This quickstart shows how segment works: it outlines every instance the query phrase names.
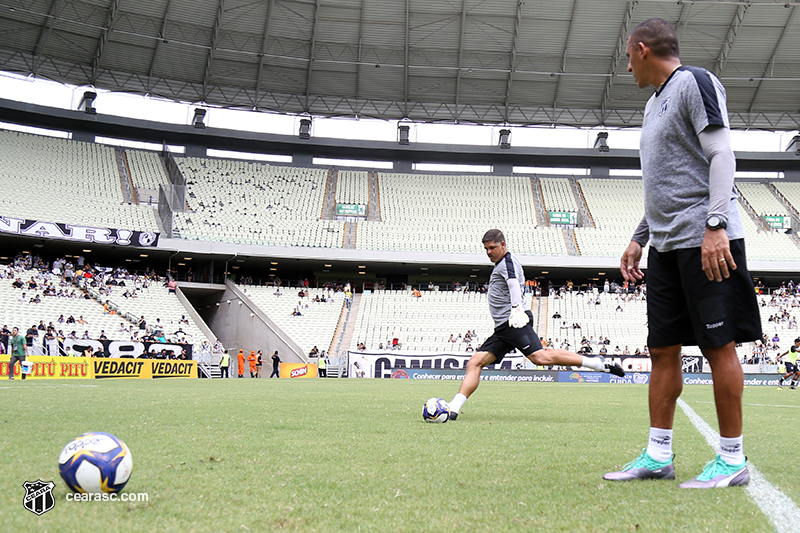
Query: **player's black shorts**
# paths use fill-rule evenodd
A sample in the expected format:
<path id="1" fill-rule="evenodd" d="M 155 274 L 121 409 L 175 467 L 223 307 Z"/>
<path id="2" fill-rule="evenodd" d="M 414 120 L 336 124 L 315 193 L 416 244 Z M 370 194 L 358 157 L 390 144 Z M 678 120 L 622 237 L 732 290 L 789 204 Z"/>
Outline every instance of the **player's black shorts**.
<path id="1" fill-rule="evenodd" d="M 744 242 L 742 238 L 730 242 L 731 253 L 737 266 L 737 270 L 730 270 L 730 277 L 720 282 L 709 281 L 702 269 L 701 247 L 675 250 L 664 254 L 651 247 L 649 252 L 647 276 L 647 308 L 649 329 L 648 346 L 652 348 L 679 345 L 696 345 L 702 348 L 715 348 L 734 341 L 738 343 L 754 341 L 762 337 L 759 309 L 751 277 L 747 269 Z"/>
<path id="2" fill-rule="evenodd" d="M 783 363 L 785 364 L 786 373 L 794 373 L 798 371 L 797 368 L 798 368 L 796 364 L 794 363 L 788 362 Z"/>
<path id="3" fill-rule="evenodd" d="M 543 348 L 538 336 L 532 327 L 531 321 L 522 328 L 513 328 L 506 322 L 501 325 L 496 327 L 494 332 L 478 349 L 479 352 L 491 352 L 495 357 L 495 363 L 500 363 L 506 354 L 515 348 L 524 355 L 527 356 Z M 526 311 L 526 313 L 532 321 L 533 316 L 530 311 Z"/>

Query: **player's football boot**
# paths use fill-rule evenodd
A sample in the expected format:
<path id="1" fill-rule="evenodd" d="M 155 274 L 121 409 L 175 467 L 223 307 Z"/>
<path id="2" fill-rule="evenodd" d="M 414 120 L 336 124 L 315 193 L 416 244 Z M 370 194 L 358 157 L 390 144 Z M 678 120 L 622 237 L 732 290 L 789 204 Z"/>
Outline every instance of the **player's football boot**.
<path id="1" fill-rule="evenodd" d="M 680 488 L 715 488 L 747 485 L 750 480 L 748 469 L 746 465 L 746 459 L 741 464 L 735 465 L 731 465 L 722 460 L 719 454 L 715 459 L 707 464 L 701 474 L 695 478 L 679 485 Z"/>
<path id="2" fill-rule="evenodd" d="M 633 461 L 625 465 L 621 471 L 606 473 L 602 478 L 613 481 L 626 481 L 652 479 L 665 479 L 670 480 L 675 478 L 675 471 L 673 463 L 674 453 L 670 461 L 663 462 L 652 459 L 646 452 L 644 448 L 641 455 Z"/>
<path id="3" fill-rule="evenodd" d="M 459 413 L 451 410 L 449 413 L 449 421 L 453 421 L 457 419 Z"/>
<path id="4" fill-rule="evenodd" d="M 625 373 L 619 364 L 615 362 L 607 362 L 605 358 L 601 355 L 597 357 L 599 357 L 604 364 L 604 372 L 613 374 L 619 377 L 624 377 Z"/>

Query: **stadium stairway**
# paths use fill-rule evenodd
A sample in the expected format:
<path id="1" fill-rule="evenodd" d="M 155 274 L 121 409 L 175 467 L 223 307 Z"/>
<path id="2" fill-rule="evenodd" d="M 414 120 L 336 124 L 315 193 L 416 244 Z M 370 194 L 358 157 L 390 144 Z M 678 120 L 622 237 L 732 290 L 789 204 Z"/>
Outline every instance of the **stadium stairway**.
<path id="1" fill-rule="evenodd" d="M 548 299 L 534 296 L 532 298 L 531 308 L 533 315 L 534 328 L 539 336 L 546 339 L 548 330 Z"/>
<path id="2" fill-rule="evenodd" d="M 544 207 L 544 201 L 540 182 L 538 178 L 532 176 L 530 179 L 531 181 L 531 186 L 535 209 L 535 213 L 537 217 L 537 226 L 541 226 L 545 227 L 549 226 L 549 219 Z"/>
<path id="3" fill-rule="evenodd" d="M 769 190 L 776 199 L 786 208 L 793 220 L 793 225 L 800 222 L 800 213 L 782 193 L 778 189 L 773 183 L 765 183 Z M 800 240 L 796 232 L 792 232 L 791 234 L 787 234 L 795 245 L 800 247 Z"/>
<path id="4" fill-rule="evenodd" d="M 328 174 L 328 178 L 326 182 L 326 189 L 324 199 L 323 209 L 321 217 L 322 220 L 335 220 L 336 196 L 338 177 L 338 170 L 330 170 Z"/>
<path id="5" fill-rule="evenodd" d="M 561 230 L 564 240 L 566 248 L 570 256 L 577 256 L 581 255 L 576 242 L 574 232 L 570 229 L 565 228 Z"/>
<path id="6" fill-rule="evenodd" d="M 358 222 L 345 222 L 344 227 L 344 234 L 342 248 L 347 249 L 355 249 L 357 240 L 357 232 Z"/>
<path id="7" fill-rule="evenodd" d="M 339 328 L 347 326 L 342 335 L 339 339 L 339 343 L 335 338 L 329 354 L 340 356 L 344 354 L 345 359 L 347 350 L 351 349 L 352 343 L 362 295 L 359 293 L 353 295 L 351 307 L 348 313 L 343 313 L 341 318 Z"/>
<path id="8" fill-rule="evenodd" d="M 368 183 L 369 203 L 368 207 L 367 220 L 372 221 L 377 221 L 381 220 L 380 207 L 380 199 L 377 172 L 373 171 L 368 173 Z"/>
<path id="9" fill-rule="evenodd" d="M 122 193 L 125 201 L 129 203 L 138 204 L 138 200 L 136 197 L 136 193 L 132 183 L 129 170 L 124 151 L 118 147 L 115 151 L 115 158 L 117 165 Z"/>
<path id="10" fill-rule="evenodd" d="M 580 218 L 580 225 L 584 227 L 595 227 L 594 222 L 589 210 L 587 203 L 576 177 L 572 177 L 568 180 L 576 203 L 578 207 Z"/>

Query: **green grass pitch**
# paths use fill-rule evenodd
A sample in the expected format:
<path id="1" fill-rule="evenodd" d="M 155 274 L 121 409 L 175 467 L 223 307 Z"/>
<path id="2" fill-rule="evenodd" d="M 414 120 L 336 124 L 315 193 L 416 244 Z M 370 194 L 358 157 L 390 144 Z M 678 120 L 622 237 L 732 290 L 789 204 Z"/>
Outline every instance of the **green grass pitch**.
<path id="1" fill-rule="evenodd" d="M 240 380 L 17 381 L 0 385 L 1 424 L 0 435 L 0 529 L 5 532 L 144 531 L 458 532 L 549 531 L 770 531 L 771 525 L 742 488 L 692 492 L 678 489 L 678 483 L 697 475 L 714 452 L 679 408 L 676 415 L 675 448 L 678 480 L 614 484 L 602 480 L 602 474 L 636 457 L 645 443 L 647 428 L 647 386 L 482 383 L 455 423 L 427 424 L 421 418 L 422 403 L 432 395 L 452 399 L 458 384 L 404 380 Z M 57 472 L 57 455 L 68 441 L 86 431 L 108 431 L 125 441 L 133 453 L 133 476 L 123 492 L 148 494 L 149 502 L 66 502 L 67 489 Z M 800 499 L 800 483 L 788 457 L 794 457 L 794 423 L 800 407 L 800 391 L 751 386 L 745 390 L 745 445 L 748 456 L 767 478 L 797 503 Z M 55 508 L 39 517 L 22 507 L 24 481 L 54 480 Z M 682 397 L 713 427 L 717 428 L 711 387 L 686 386 Z"/>

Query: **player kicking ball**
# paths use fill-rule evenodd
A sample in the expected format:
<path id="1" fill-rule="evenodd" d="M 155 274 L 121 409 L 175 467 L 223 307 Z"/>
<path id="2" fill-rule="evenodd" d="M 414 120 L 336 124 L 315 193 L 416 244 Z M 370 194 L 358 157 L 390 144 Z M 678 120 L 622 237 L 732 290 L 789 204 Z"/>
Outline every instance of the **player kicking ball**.
<path id="1" fill-rule="evenodd" d="M 531 324 L 532 314 L 526 307 L 523 296 L 523 289 L 525 282 L 523 269 L 515 256 L 508 251 L 503 233 L 497 229 L 490 229 L 483 237 L 482 242 L 488 256 L 495 265 L 490 277 L 488 288 L 488 299 L 491 314 L 495 324 L 494 332 L 468 361 L 466 373 L 458 392 L 449 404 L 451 420 L 456 420 L 463 405 L 479 385 L 481 371 L 485 366 L 501 362 L 505 355 L 515 348 L 536 365 L 583 366 L 597 371 L 608 372 L 621 377 L 625 374 L 617 363 L 607 363 L 603 357 L 587 357 L 561 349 L 545 350 Z"/>

